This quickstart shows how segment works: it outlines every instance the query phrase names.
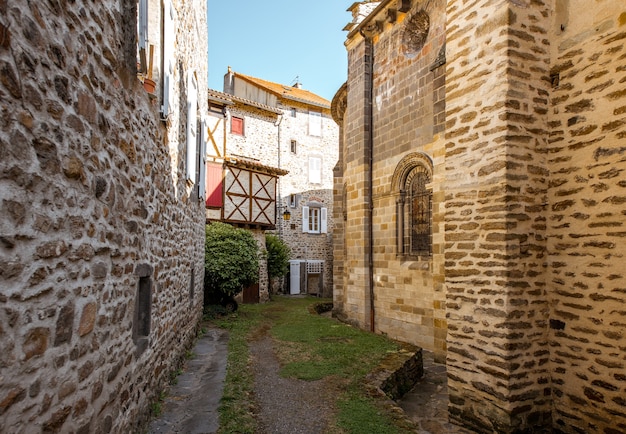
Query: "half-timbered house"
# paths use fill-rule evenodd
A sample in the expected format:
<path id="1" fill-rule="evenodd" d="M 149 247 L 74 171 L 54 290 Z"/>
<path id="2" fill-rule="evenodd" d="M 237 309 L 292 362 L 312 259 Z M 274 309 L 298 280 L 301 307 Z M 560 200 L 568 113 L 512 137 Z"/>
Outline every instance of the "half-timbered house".
<path id="1" fill-rule="evenodd" d="M 209 90 L 209 110 L 207 134 L 208 140 L 206 155 L 206 221 L 220 221 L 249 229 L 262 247 L 265 243 L 265 231 L 276 229 L 277 209 L 276 201 L 278 178 L 288 172 L 276 166 L 277 153 L 271 151 L 277 148 L 275 129 L 275 123 L 281 112 L 269 106 L 229 95 L 213 90 Z M 259 283 L 244 289 L 241 297 L 243 302 L 257 302 L 269 298 L 268 279 L 265 265 L 262 260 L 260 270 Z"/>
<path id="2" fill-rule="evenodd" d="M 265 230 L 271 230 L 280 236 L 292 250 L 291 277 L 275 291 L 286 291 L 293 294 L 308 293 L 329 296 L 332 292 L 332 194 L 333 172 L 338 156 L 338 128 L 330 114 L 330 102 L 296 85 L 288 86 L 236 73 L 229 68 L 224 84 L 224 93 L 209 89 L 209 116 L 207 154 L 207 220 L 217 220 L 257 230 L 260 241 Z M 260 298 L 265 297 L 268 292 L 266 277 L 261 275 Z"/>

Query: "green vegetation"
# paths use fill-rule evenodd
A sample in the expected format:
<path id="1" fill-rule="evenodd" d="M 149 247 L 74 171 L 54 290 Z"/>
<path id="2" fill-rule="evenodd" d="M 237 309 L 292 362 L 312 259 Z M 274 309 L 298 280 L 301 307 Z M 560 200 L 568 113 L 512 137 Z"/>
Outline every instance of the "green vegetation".
<path id="1" fill-rule="evenodd" d="M 230 336 L 227 374 L 224 393 L 220 407 L 220 433 L 252 433 L 257 431 L 254 415 L 253 378 L 248 349 L 248 341 L 266 332 L 274 339 L 276 353 L 282 367 L 280 376 L 310 380 L 330 378 L 333 389 L 329 395 L 336 401 L 333 405 L 337 410 L 335 417 L 335 432 L 348 433 L 400 433 L 411 432 L 411 428 L 382 402 L 371 396 L 364 387 L 364 377 L 375 368 L 388 353 L 399 349 L 397 343 L 314 313 L 313 305 L 331 300 L 310 297 L 304 298 L 279 297 L 267 304 L 241 306 L 237 314 L 215 321 L 220 326 L 228 329 Z"/>
<path id="2" fill-rule="evenodd" d="M 271 278 L 281 277 L 287 274 L 289 267 L 290 249 L 277 235 L 267 234 L 265 238 L 266 242 L 268 275 Z"/>
<path id="3" fill-rule="evenodd" d="M 151 415 L 154 417 L 158 417 L 161 415 L 162 411 L 162 404 L 165 399 L 167 395 L 166 391 L 162 390 L 159 394 L 156 400 L 151 403 L 150 408 Z"/>
<path id="4" fill-rule="evenodd" d="M 229 331 L 227 370 L 223 394 L 219 407 L 220 419 L 219 433 L 232 433 L 251 434 L 256 432 L 256 421 L 253 413 L 254 409 L 252 396 L 254 379 L 252 371 L 249 367 L 249 352 L 246 338 L 253 328 L 260 322 L 259 309 L 260 305 L 246 305 L 238 312 L 215 322 Z"/>
<path id="5" fill-rule="evenodd" d="M 243 287 L 257 282 L 259 271 L 259 249 L 256 241 L 250 232 L 224 223 L 216 222 L 206 226 L 205 247 L 205 285 L 230 296 L 235 295 L 242 291 Z"/>

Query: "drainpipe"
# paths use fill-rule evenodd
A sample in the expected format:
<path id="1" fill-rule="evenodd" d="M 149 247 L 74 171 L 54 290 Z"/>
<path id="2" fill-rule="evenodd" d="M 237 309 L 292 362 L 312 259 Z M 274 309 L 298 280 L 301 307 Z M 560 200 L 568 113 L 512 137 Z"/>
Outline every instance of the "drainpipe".
<path id="1" fill-rule="evenodd" d="M 365 104 L 365 117 L 369 127 L 366 137 L 366 147 L 368 150 L 368 162 L 367 187 L 369 192 L 367 213 L 368 229 L 368 244 L 367 248 L 368 256 L 368 268 L 370 308 L 370 331 L 375 332 L 374 280 L 374 263 L 373 258 L 374 250 L 373 211 L 374 207 L 373 198 L 373 147 L 374 137 L 373 130 L 374 126 L 373 121 L 373 93 L 374 87 L 373 83 L 374 63 L 374 47 L 372 38 L 367 36 L 362 27 L 359 31 L 365 42 L 365 49 L 364 58 L 366 74 L 366 95 L 368 95 Z"/>
<path id="2" fill-rule="evenodd" d="M 283 229 L 284 221 L 282 217 L 282 213 L 283 203 L 281 191 L 281 178 L 279 175 L 277 178 L 277 189 L 278 197 L 277 216 L 280 222 L 279 227 L 279 238 L 282 239 L 283 233 Z M 277 119 L 274 125 L 277 127 L 277 153 L 278 151 L 277 164 L 278 168 L 281 169 L 281 130 L 280 126 L 282 121 L 283 115 L 278 115 Z"/>

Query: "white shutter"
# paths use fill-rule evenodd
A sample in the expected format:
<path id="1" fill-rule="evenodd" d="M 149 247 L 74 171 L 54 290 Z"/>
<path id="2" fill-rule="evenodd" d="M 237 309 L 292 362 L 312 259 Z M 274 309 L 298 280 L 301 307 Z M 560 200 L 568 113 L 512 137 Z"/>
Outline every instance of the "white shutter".
<path id="1" fill-rule="evenodd" d="M 199 199 L 205 199 L 206 175 L 206 166 L 205 162 L 206 158 L 207 127 L 207 122 L 203 119 L 201 124 L 200 141 L 200 169 L 198 182 L 199 188 Z"/>
<path id="2" fill-rule="evenodd" d="M 302 209 L 302 232 L 307 233 L 309 232 L 309 207 L 307 206 L 303 206 Z"/>
<path id="3" fill-rule="evenodd" d="M 165 119 L 171 112 L 174 99 L 174 81 L 175 63 L 174 48 L 176 37 L 175 19 L 176 15 L 175 10 L 170 0 L 164 0 L 164 7 L 163 32 L 164 36 L 163 41 L 163 63 L 164 67 L 163 76 L 163 98 L 161 110 Z"/>
<path id="4" fill-rule="evenodd" d="M 309 182 L 318 184 L 321 183 L 321 157 L 309 157 Z"/>
<path id="5" fill-rule="evenodd" d="M 321 208 L 320 224 L 321 232 L 322 233 L 327 233 L 327 208 Z"/>
<path id="6" fill-rule="evenodd" d="M 322 135 L 322 118 L 320 112 L 316 112 L 310 111 L 309 114 L 309 135 L 318 137 Z"/>
<path id="7" fill-rule="evenodd" d="M 140 0 L 138 6 L 138 42 L 139 48 L 145 50 L 147 45 L 148 33 L 148 0 Z"/>
<path id="8" fill-rule="evenodd" d="M 188 74 L 187 85 L 187 167 L 187 179 L 192 180 L 194 183 L 196 180 L 196 162 L 197 140 L 197 94 L 198 94 L 196 78 L 194 73 L 191 70 Z"/>

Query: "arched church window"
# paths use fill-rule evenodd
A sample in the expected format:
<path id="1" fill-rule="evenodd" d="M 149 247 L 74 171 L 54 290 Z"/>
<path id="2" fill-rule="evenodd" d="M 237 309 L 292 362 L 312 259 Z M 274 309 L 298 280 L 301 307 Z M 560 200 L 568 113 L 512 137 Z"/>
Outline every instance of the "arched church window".
<path id="1" fill-rule="evenodd" d="M 432 228 L 431 224 L 432 210 L 432 191 L 427 186 L 430 182 L 430 175 L 424 167 L 419 166 L 414 171 L 415 173 L 410 182 L 409 190 L 409 213 L 410 217 L 409 222 L 409 253 L 416 255 L 429 255 L 432 251 Z"/>
<path id="2" fill-rule="evenodd" d="M 393 184 L 398 194 L 396 215 L 397 233 L 397 254 L 401 256 L 414 257 L 432 255 L 432 164 L 430 158 L 421 153 L 414 153 L 403 158 L 396 169 L 393 179 Z"/>

